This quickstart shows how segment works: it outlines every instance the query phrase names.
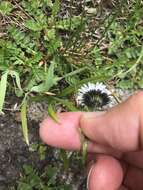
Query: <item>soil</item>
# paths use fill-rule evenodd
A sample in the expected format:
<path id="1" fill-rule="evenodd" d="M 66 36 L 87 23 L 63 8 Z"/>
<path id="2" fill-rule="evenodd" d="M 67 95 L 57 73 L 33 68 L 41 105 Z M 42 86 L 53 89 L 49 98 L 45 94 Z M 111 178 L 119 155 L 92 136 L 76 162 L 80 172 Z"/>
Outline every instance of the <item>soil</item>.
<path id="1" fill-rule="evenodd" d="M 2 190 L 11 189 L 13 185 L 20 176 L 22 171 L 22 166 L 25 164 L 30 164 L 39 168 L 40 169 L 43 165 L 45 161 L 40 161 L 39 158 L 38 154 L 35 152 L 30 152 L 28 147 L 24 142 L 20 123 L 16 122 L 14 116 L 13 116 L 9 113 L 5 113 L 5 115 L 1 116 L 0 119 L 0 155 L 1 153 L 0 160 L 0 190 Z M 33 126 L 35 127 L 29 127 L 30 129 L 29 134 L 30 138 L 30 142 L 33 143 L 39 141 L 38 132 L 38 126 Z"/>
<path id="2" fill-rule="evenodd" d="M 39 171 L 44 171 L 44 168 L 49 165 L 58 167 L 58 171 L 56 177 L 57 184 L 71 184 L 73 190 L 87 189 L 85 187 L 86 182 L 84 175 L 83 177 L 83 172 L 79 167 L 78 169 L 78 164 L 76 160 L 72 159 L 71 165 L 69 167 L 67 171 L 63 169 L 63 164 L 60 159 L 60 150 L 52 148 L 48 146 L 45 152 L 46 154 L 45 159 L 41 160 L 39 155 L 37 151 L 32 151 L 26 144 L 23 137 L 20 120 L 20 113 L 16 111 L 9 110 L 5 110 L 5 114 L 0 116 L 0 155 L 1 153 L 0 160 L 0 190 L 16 190 L 17 182 L 23 173 L 23 165 L 31 165 Z M 42 112 L 44 117 L 46 111 L 47 111 L 46 107 L 41 105 L 38 103 L 32 103 L 29 108 L 28 116 L 28 120 L 29 136 L 30 144 L 34 144 L 41 143 L 38 132 L 39 128 L 39 123 L 42 118 L 42 114 L 40 115 Z M 6 107 L 6 109 L 13 107 L 17 102 L 16 98 L 13 100 L 9 99 L 9 103 Z M 35 112 L 39 113 L 39 122 L 37 119 L 37 114 L 35 116 Z M 71 155 L 71 152 L 67 153 Z M 78 174 L 78 179 L 76 178 Z"/>

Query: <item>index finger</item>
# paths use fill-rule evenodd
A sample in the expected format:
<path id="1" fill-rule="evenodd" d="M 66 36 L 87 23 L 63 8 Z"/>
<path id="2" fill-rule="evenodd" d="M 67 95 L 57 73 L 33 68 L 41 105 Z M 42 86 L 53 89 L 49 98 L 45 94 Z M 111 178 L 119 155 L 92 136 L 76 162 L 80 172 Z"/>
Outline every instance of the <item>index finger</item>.
<path id="1" fill-rule="evenodd" d="M 58 148 L 62 148 L 70 150 L 79 150 L 81 145 L 80 139 L 79 126 L 79 121 L 81 116 L 81 112 L 76 112 L 70 113 L 72 112 L 65 112 L 67 113 L 63 113 L 57 114 L 58 120 L 59 118 L 59 123 L 57 123 L 54 121 L 49 117 L 43 121 L 40 125 L 40 136 L 41 138 L 45 143 Z"/>
<path id="2" fill-rule="evenodd" d="M 61 148 L 68 150 L 77 150 L 79 151 L 82 147 L 82 138 L 80 130 L 80 119 L 83 113 L 81 112 L 64 112 L 66 113 L 61 113 L 57 115 L 58 119 L 59 119 L 59 123 L 57 123 L 49 117 L 44 120 L 40 125 L 40 131 L 39 129 L 41 139 L 47 144 L 54 147 Z M 113 155 L 117 157 L 120 157 L 120 153 L 116 151 L 110 147 L 104 146 L 94 142 L 90 141 L 88 141 L 88 146 L 87 148 L 88 152 L 105 153 L 107 153 Z"/>

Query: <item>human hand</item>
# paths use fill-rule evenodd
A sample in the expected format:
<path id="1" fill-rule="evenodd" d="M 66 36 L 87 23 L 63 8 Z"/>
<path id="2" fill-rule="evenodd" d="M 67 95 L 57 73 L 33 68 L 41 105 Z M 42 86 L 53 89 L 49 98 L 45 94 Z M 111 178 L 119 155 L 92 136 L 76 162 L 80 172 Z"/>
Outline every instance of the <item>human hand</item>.
<path id="1" fill-rule="evenodd" d="M 95 161 L 92 165 L 89 171 L 88 178 L 88 190 L 129 190 L 127 189 L 135 190 L 142 190 L 143 188 L 143 120 L 143 92 L 140 91 L 136 93 L 124 102 L 106 112 L 94 112 L 90 113 L 74 112 L 62 113 L 58 115 L 60 124 L 54 122 L 52 119 L 48 118 L 42 122 L 40 129 L 40 135 L 43 141 L 49 145 L 70 150 L 80 150 L 81 146 L 80 138 L 79 127 L 82 128 L 83 133 L 89 140 L 88 147 L 88 151 L 93 154 L 92 157 L 94 157 L 94 153 L 96 153 Z"/>

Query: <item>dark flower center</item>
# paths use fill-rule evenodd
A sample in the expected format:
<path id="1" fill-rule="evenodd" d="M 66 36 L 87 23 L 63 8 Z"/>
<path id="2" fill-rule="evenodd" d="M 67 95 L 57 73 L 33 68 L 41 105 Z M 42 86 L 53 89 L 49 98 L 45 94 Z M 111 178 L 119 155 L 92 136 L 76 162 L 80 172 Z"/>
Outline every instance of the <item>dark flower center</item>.
<path id="1" fill-rule="evenodd" d="M 93 108 L 91 109 L 95 108 L 96 109 L 101 108 L 109 103 L 110 99 L 108 95 L 108 94 L 105 93 L 100 91 L 100 90 L 91 90 L 87 92 L 88 93 L 83 94 L 83 99 L 82 103 L 88 107 L 89 108 Z"/>

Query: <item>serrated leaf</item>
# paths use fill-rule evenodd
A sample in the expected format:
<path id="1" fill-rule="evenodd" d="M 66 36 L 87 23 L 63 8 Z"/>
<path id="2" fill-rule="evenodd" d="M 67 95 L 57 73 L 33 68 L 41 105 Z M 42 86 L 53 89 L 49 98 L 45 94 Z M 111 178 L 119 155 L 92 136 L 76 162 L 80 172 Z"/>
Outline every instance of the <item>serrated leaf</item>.
<path id="1" fill-rule="evenodd" d="M 51 118 L 56 122 L 59 123 L 58 118 L 51 104 L 49 104 L 48 107 L 48 113 Z"/>
<path id="2" fill-rule="evenodd" d="M 31 90 L 31 91 L 36 92 L 45 92 L 49 91 L 49 89 L 54 85 L 58 83 L 56 82 L 60 80 L 60 78 L 54 75 L 54 72 L 55 62 L 53 61 L 50 66 L 46 75 L 45 76 L 45 81 L 39 85 L 37 86 L 32 87 Z"/>
<path id="3" fill-rule="evenodd" d="M 30 91 L 33 92 L 35 92 L 40 93 L 41 91 L 41 93 L 45 91 L 45 86 L 43 82 L 42 84 L 32 87 Z"/>
<path id="4" fill-rule="evenodd" d="M 45 37 L 45 39 L 49 40 L 47 41 L 54 39 L 55 39 L 56 35 L 56 33 L 55 29 L 51 28 L 53 29 L 48 29 L 47 33 Z"/>
<path id="5" fill-rule="evenodd" d="M 8 1 L 4 1 L 0 2 L 0 13 L 3 15 L 9 15 L 13 8 L 12 4 Z"/>
<path id="6" fill-rule="evenodd" d="M 24 138 L 28 146 L 29 146 L 29 140 L 28 133 L 27 118 L 27 113 L 26 115 L 27 111 L 27 102 L 28 101 L 24 100 L 22 105 L 21 108 L 21 114 L 22 128 Z"/>
<path id="7" fill-rule="evenodd" d="M 49 90 L 52 86 L 57 84 L 57 82 L 64 78 L 72 76 L 77 74 L 80 73 L 86 69 L 88 68 L 86 67 L 82 68 L 75 71 L 69 72 L 71 73 L 66 74 L 62 77 L 58 77 L 54 75 L 54 70 L 56 62 L 53 60 L 48 70 L 48 72 L 46 76 L 45 82 L 42 82 L 44 83 L 37 85 L 39 86 L 33 86 L 31 89 L 31 91 L 36 92 L 45 92 L 49 91 Z"/>
<path id="8" fill-rule="evenodd" d="M 54 75 L 54 71 L 56 62 L 53 60 L 51 63 L 50 68 L 49 66 L 48 72 L 46 78 L 46 84 L 49 88 L 47 91 L 55 84 L 56 84 L 56 82 L 60 79 Z"/>
<path id="9" fill-rule="evenodd" d="M 8 72 L 7 72 L 3 74 L 1 78 L 0 85 L 0 113 L 1 115 L 2 111 L 4 103 L 6 92 L 7 82 Z"/>
<path id="10" fill-rule="evenodd" d="M 40 31 L 44 28 L 43 27 L 40 23 L 35 21 L 36 20 L 30 20 L 26 21 L 24 25 L 25 25 L 25 27 L 33 31 Z"/>

